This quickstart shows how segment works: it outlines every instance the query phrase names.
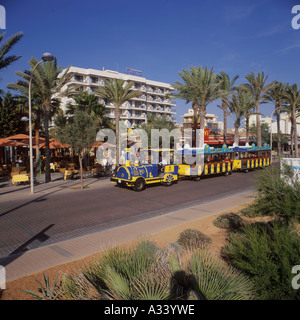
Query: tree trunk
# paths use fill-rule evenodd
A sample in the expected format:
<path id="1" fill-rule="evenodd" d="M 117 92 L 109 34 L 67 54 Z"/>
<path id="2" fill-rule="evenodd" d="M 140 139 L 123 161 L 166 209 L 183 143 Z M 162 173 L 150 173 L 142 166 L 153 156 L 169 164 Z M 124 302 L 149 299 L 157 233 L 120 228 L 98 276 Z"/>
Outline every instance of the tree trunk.
<path id="1" fill-rule="evenodd" d="M 45 167 L 45 182 L 47 183 L 51 181 L 51 177 L 50 166 L 51 157 L 49 143 L 49 106 L 46 106 L 45 109 L 45 125 L 44 123 L 45 129 L 45 154 L 46 158 Z"/>
<path id="2" fill-rule="evenodd" d="M 245 117 L 245 122 L 246 136 L 246 144 L 248 143 L 249 145 L 249 117 Z"/>
<path id="3" fill-rule="evenodd" d="M 227 105 L 225 101 L 222 101 L 223 118 L 224 122 L 223 133 L 223 143 L 225 144 L 227 143 L 226 139 L 227 131 Z"/>
<path id="4" fill-rule="evenodd" d="M 35 175 L 37 175 L 39 173 L 40 169 L 40 158 L 39 141 L 39 133 L 40 127 L 39 123 L 40 119 L 36 119 L 35 122 L 35 131 L 36 149 L 36 164 Z"/>
<path id="5" fill-rule="evenodd" d="M 256 112 L 257 112 L 256 116 L 256 120 L 257 134 L 256 132 L 257 138 L 257 146 L 261 146 L 262 142 L 261 141 L 261 126 L 260 115 L 258 114 L 259 112 L 259 102 L 257 102 L 256 107 Z"/>
<path id="6" fill-rule="evenodd" d="M 296 113 L 296 106 L 294 103 L 293 108 L 293 121 L 294 125 L 292 126 L 294 126 L 293 131 L 294 129 L 294 142 L 295 148 L 294 157 L 297 158 L 298 158 L 298 139 L 297 130 Z"/>
<path id="7" fill-rule="evenodd" d="M 294 141 L 293 143 L 294 137 L 294 133 L 293 135 L 294 131 L 294 122 L 292 118 L 290 119 L 291 121 L 291 132 L 290 136 L 291 144 L 290 149 L 291 147 L 290 154 L 292 157 L 293 155 L 293 149 Z"/>
<path id="8" fill-rule="evenodd" d="M 82 157 L 80 151 L 79 153 L 79 159 L 80 169 L 81 183 L 81 189 L 83 189 L 83 172 L 82 161 Z"/>
<path id="9" fill-rule="evenodd" d="M 205 122 L 206 108 L 202 106 L 199 108 L 200 124 L 200 130 L 203 131 L 203 134 L 200 134 L 200 143 L 199 147 L 202 148 L 203 148 L 204 144 L 204 136 Z"/>
<path id="10" fill-rule="evenodd" d="M 120 113 L 119 105 L 118 107 L 116 104 L 115 109 L 115 119 L 116 137 L 116 169 L 117 169 L 119 165 L 120 155 L 120 146 L 119 131 Z"/>
<path id="11" fill-rule="evenodd" d="M 193 121 L 194 126 L 193 130 L 192 143 L 192 147 L 196 147 L 196 141 L 197 135 L 196 135 L 198 124 L 198 107 L 194 102 L 192 106 L 194 114 Z"/>
<path id="12" fill-rule="evenodd" d="M 280 112 L 279 107 L 281 106 L 277 106 L 276 116 L 277 118 L 277 136 L 278 152 L 279 157 L 281 154 L 281 139 L 280 122 Z M 271 124 L 272 126 L 272 123 Z M 272 149 L 272 146 L 271 147 Z"/>
<path id="13" fill-rule="evenodd" d="M 239 144 L 239 131 L 240 123 L 235 122 L 234 127 L 235 127 L 234 138 L 234 142 L 237 147 Z"/>

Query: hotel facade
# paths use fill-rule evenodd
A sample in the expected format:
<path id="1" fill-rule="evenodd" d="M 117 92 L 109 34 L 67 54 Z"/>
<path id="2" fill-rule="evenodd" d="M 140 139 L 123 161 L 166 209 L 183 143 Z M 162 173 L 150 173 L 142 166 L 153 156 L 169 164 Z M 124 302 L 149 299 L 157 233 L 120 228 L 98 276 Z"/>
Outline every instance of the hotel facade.
<path id="1" fill-rule="evenodd" d="M 127 73 L 120 73 L 116 71 L 108 70 L 101 70 L 80 68 L 71 66 L 68 73 L 72 73 L 73 77 L 63 89 L 71 89 L 75 87 L 79 90 L 85 90 L 92 94 L 94 93 L 97 88 L 104 85 L 104 79 L 122 79 L 128 82 L 133 82 L 132 90 L 139 90 L 142 94 L 138 97 L 132 99 L 124 104 L 120 109 L 120 119 L 124 121 L 126 126 L 130 128 L 146 122 L 149 114 L 153 114 L 155 116 L 161 116 L 165 115 L 170 121 L 177 122 L 173 117 L 176 113 L 174 109 L 176 105 L 167 97 L 173 89 L 170 84 L 151 80 L 149 80 L 141 76 Z M 103 100 L 98 101 L 106 106 L 108 110 L 108 117 L 114 119 L 114 106 L 111 104 L 105 104 Z M 65 111 L 69 103 L 74 103 L 73 98 L 63 97 L 61 99 L 62 103 L 61 108 Z M 63 69 L 62 73 L 66 71 Z"/>

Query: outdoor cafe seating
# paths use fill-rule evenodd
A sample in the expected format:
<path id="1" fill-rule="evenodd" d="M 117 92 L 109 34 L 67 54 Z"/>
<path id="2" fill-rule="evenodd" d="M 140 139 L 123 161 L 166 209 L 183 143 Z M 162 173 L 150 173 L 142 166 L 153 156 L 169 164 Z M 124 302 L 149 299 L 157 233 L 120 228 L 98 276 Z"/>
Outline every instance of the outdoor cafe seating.
<path id="1" fill-rule="evenodd" d="M 29 182 L 29 175 L 26 170 L 26 167 L 13 167 L 12 166 L 10 175 L 11 177 L 11 183 L 13 184 L 25 182 Z"/>

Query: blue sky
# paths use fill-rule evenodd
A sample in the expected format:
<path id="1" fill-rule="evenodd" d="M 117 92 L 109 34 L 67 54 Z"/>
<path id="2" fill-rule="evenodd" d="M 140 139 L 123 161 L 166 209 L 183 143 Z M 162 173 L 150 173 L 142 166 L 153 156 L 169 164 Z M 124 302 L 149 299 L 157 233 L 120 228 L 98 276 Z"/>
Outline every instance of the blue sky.
<path id="1" fill-rule="evenodd" d="M 291 12 L 293 6 L 300 3 L 300 1 L 284 0 L 151 0 L 84 0 L 54 0 L 50 1 L 38 0 L 10 0 L 0 2 L 6 9 L 6 38 L 19 31 L 24 31 L 24 36 L 11 52 L 23 57 L 0 73 L 0 88 L 5 89 L 8 82 L 15 82 L 18 78 L 15 74 L 16 70 L 22 71 L 29 68 L 28 62 L 32 56 L 39 59 L 44 52 L 50 52 L 57 57 L 58 63 L 65 68 L 70 65 L 87 68 L 104 68 L 125 72 L 126 67 L 140 70 L 147 79 L 171 83 L 181 79 L 177 72 L 192 66 L 212 67 L 216 73 L 223 71 L 232 76 L 239 75 L 238 84 L 246 81 L 245 74 L 264 71 L 270 78 L 267 79 L 299 84 L 300 64 L 300 30 L 294 30 L 291 25 L 291 21 L 294 16 Z M 181 117 L 191 106 L 180 100 L 176 100 L 177 121 L 182 122 Z M 215 102 L 208 106 L 207 111 L 219 115 L 218 120 L 222 120 L 222 113 Z M 262 114 L 270 116 L 274 105 L 268 104 L 261 107 Z M 229 125 L 233 126 L 233 121 L 229 118 Z"/>

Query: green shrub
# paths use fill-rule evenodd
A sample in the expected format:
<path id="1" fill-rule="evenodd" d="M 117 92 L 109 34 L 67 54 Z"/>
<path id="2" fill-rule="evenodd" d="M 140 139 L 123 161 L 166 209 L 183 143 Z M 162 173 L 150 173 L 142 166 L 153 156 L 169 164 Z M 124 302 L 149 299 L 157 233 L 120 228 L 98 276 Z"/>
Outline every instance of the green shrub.
<path id="1" fill-rule="evenodd" d="M 300 291 L 292 289 L 291 282 L 294 276 L 291 272 L 293 266 L 299 264 L 300 250 L 300 237 L 286 226 L 274 221 L 273 223 L 257 223 L 248 225 L 242 228 L 240 232 L 231 235 L 230 239 L 223 251 L 224 257 L 232 264 L 249 275 L 255 286 L 260 298 L 265 300 L 272 299 L 300 299 Z"/>
<path id="2" fill-rule="evenodd" d="M 292 180 L 290 167 L 284 166 L 282 171 L 280 168 L 271 166 L 263 169 L 256 179 L 256 183 L 257 195 L 254 203 L 245 209 L 241 210 L 242 214 L 250 217 L 267 215 L 274 216 L 288 224 L 292 222 L 300 222 L 300 183 Z"/>
<path id="3" fill-rule="evenodd" d="M 244 221 L 243 220 L 240 216 L 234 213 L 225 213 L 227 214 L 222 214 L 217 217 L 217 218 L 213 220 L 213 224 L 217 227 L 225 229 L 236 229 L 241 227 L 244 225 Z"/>
<path id="4" fill-rule="evenodd" d="M 199 231 L 198 230 L 190 229 L 186 229 L 180 233 L 179 237 L 177 241 L 183 248 L 188 249 L 204 248 L 210 245 L 211 241 L 211 239 Z"/>

